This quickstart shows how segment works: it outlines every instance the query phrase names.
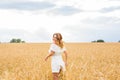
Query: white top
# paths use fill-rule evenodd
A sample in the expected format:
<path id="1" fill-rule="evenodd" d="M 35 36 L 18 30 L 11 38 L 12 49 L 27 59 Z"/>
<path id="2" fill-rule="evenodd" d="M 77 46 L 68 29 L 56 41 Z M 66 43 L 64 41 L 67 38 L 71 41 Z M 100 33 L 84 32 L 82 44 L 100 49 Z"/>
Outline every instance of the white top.
<path id="1" fill-rule="evenodd" d="M 52 54 L 52 62 L 56 62 L 54 63 L 58 62 L 56 63 L 63 61 L 62 57 L 62 53 L 67 50 L 64 48 L 66 47 L 61 48 L 57 45 L 53 43 L 52 43 L 49 50 L 49 54 L 52 50 L 53 51 L 55 52 L 53 56 Z"/>
<path id="2" fill-rule="evenodd" d="M 64 61 L 63 61 L 62 57 L 62 53 L 66 50 L 65 47 L 61 48 L 57 45 L 53 43 L 52 43 L 49 50 L 49 53 L 52 51 L 56 52 L 52 55 L 52 63 L 51 61 L 52 72 L 59 72 L 62 66 L 63 71 L 65 71 L 66 70 Z"/>

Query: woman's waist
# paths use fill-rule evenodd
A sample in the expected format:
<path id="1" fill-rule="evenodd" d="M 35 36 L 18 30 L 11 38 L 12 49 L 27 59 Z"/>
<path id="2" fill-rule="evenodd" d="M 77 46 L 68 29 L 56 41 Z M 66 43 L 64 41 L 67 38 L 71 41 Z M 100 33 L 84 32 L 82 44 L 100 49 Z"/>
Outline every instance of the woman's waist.
<path id="1" fill-rule="evenodd" d="M 52 56 L 52 61 L 57 62 L 59 61 L 63 61 L 62 56 L 54 56 L 53 58 Z"/>
<path id="2" fill-rule="evenodd" d="M 54 64 L 64 64 L 64 62 L 61 58 L 61 60 L 55 60 L 53 58 L 51 63 Z"/>

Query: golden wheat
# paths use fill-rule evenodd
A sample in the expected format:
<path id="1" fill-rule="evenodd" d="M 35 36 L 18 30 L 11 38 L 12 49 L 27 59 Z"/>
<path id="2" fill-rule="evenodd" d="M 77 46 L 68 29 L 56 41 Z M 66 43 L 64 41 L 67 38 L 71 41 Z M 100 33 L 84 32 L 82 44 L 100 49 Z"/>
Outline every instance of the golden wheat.
<path id="1" fill-rule="evenodd" d="M 68 64 L 66 74 L 66 80 L 120 80 L 120 43 L 68 43 L 67 42 L 66 47 L 68 51 Z M 44 60 L 45 56 L 48 54 L 48 50 L 50 45 L 49 43 L 27 43 L 11 44 L 5 43 L 7 44 L 0 44 L 0 80 L 52 80 L 52 77 L 50 63 L 50 58 L 46 63 Z"/>

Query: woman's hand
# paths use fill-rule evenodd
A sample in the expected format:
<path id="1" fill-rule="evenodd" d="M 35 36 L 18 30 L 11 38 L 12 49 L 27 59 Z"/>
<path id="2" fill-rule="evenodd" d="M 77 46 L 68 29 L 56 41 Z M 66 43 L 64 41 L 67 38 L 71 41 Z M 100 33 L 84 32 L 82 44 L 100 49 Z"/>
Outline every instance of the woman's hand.
<path id="1" fill-rule="evenodd" d="M 45 60 L 46 62 L 48 58 L 54 54 L 56 53 L 53 51 L 52 51 L 46 56 Z"/>
<path id="2" fill-rule="evenodd" d="M 48 57 L 47 58 L 46 56 L 45 61 L 47 61 Z"/>
<path id="3" fill-rule="evenodd" d="M 65 65 L 67 68 L 68 63 L 67 65 L 67 61 L 65 61 Z"/>

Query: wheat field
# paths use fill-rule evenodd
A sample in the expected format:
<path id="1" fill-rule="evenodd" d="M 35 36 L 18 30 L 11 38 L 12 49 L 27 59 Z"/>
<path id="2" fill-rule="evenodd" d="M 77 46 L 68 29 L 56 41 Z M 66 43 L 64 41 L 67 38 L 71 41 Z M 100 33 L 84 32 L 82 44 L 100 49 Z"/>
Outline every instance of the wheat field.
<path id="1" fill-rule="evenodd" d="M 65 78 L 62 79 L 65 80 L 120 80 L 120 43 L 65 43 L 68 53 L 68 63 L 67 70 L 65 74 Z M 1 44 L 0 45 L 0 80 L 52 80 L 51 66 L 50 63 L 51 58 L 50 57 L 46 63 L 44 60 L 45 56 L 48 54 L 48 50 L 50 45 L 49 43 L 3 43 Z"/>

